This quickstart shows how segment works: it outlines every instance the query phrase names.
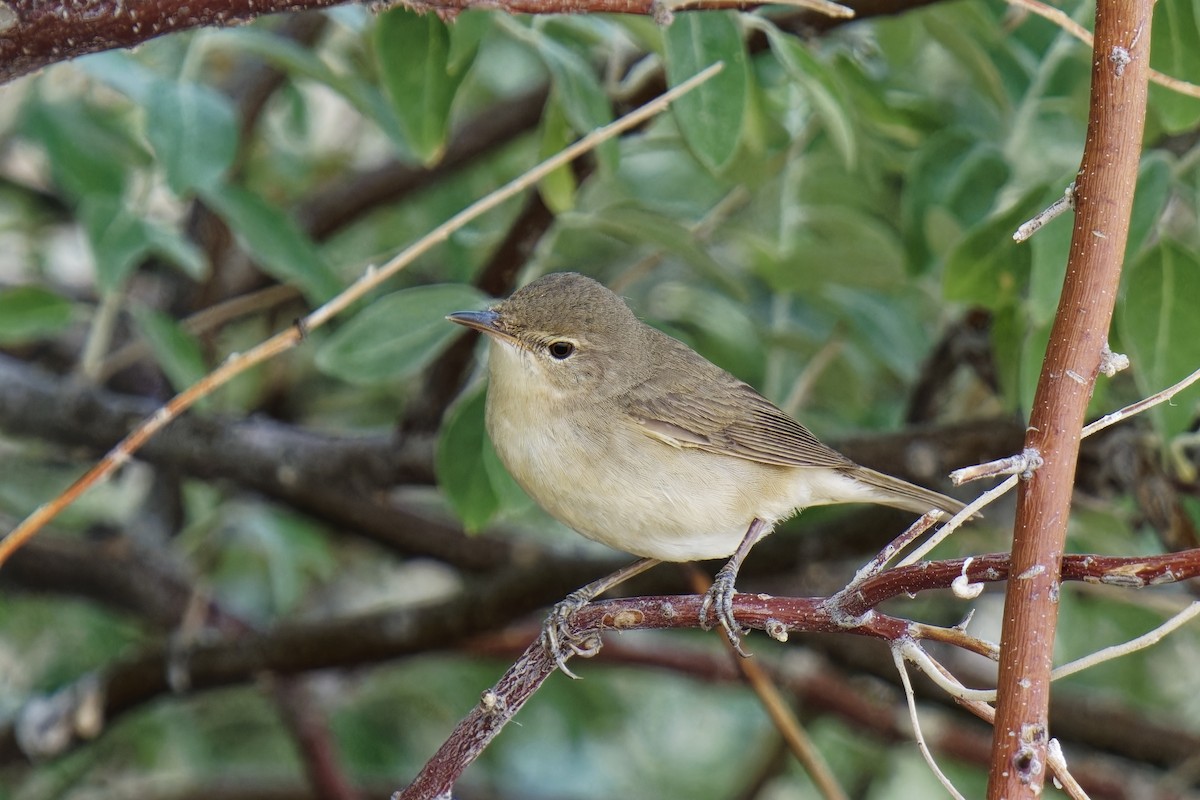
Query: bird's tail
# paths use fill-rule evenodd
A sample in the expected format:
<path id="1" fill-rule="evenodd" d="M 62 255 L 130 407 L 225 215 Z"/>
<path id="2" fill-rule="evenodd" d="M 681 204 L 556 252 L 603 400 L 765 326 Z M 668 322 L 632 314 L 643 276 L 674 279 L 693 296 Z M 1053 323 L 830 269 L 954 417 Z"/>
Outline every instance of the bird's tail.
<path id="1" fill-rule="evenodd" d="M 964 503 L 934 491 L 926 489 L 900 479 L 857 465 L 843 473 L 878 490 L 880 494 L 875 499 L 876 503 L 922 514 L 936 508 L 953 515 L 964 508 Z"/>

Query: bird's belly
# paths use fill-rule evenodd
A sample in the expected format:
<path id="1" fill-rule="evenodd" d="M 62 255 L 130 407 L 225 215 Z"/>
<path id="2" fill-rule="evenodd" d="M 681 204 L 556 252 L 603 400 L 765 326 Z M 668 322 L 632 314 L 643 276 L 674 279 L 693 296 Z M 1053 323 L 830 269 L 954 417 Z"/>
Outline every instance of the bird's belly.
<path id="1" fill-rule="evenodd" d="M 575 427 L 544 416 L 540 425 L 513 425 L 511 421 L 490 416 L 488 422 L 502 462 L 522 487 L 552 516 L 589 538 L 638 556 L 678 562 L 731 556 L 756 516 L 771 522 L 790 513 L 796 504 L 787 501 L 772 503 L 763 499 L 779 493 L 773 484 L 778 482 L 771 468 L 732 457 L 670 447 L 633 429 L 609 431 L 603 436 L 584 436 Z"/>

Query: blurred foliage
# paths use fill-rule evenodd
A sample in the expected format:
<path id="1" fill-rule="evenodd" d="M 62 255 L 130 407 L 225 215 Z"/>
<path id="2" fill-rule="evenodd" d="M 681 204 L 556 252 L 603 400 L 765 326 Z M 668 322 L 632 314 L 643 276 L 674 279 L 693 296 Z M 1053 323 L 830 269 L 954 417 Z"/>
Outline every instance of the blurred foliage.
<path id="1" fill-rule="evenodd" d="M 971 0 L 843 26 L 806 40 L 784 30 L 780 13 L 678 13 L 670 27 L 623 16 L 518 17 L 468 11 L 451 24 L 396 8 L 374 16 L 355 6 L 332 10 L 314 47 L 280 35 L 281 19 L 154 40 L 136 50 L 88 56 L 3 88 L 0 121 L 0 348 L 27 361 L 80 362 L 88 378 L 115 343 L 136 342 L 176 390 L 302 313 L 297 302 L 200 334 L 183 320 L 224 297 L 224 287 L 286 283 L 311 307 L 544 155 L 613 118 L 615 109 L 663 79 L 676 84 L 718 59 L 727 65 L 719 77 L 634 134 L 608 144 L 591 158 L 592 174 L 560 170 L 537 187 L 556 219 L 529 255 L 523 277 L 572 268 L 613 284 L 649 322 L 685 340 L 804 419 L 822 438 L 901 426 L 906 394 L 942 331 L 971 308 L 989 311 L 1000 393 L 970 386 L 943 411 L 944 420 L 1027 414 L 1056 305 L 1071 229 L 1061 218 L 1022 246 L 1010 239 L 1015 227 L 1062 194 L 1078 166 L 1087 120 L 1090 52 L 1056 27 L 991 0 Z M 557 675 L 469 773 L 469 785 L 516 797 L 731 797 L 765 767 L 775 734 L 746 691 L 662 674 L 611 668 L 573 684 Z M 447 311 L 483 307 L 489 299 L 471 285 L 519 213 L 513 202 L 469 225 L 294 353 L 212 399 L 227 414 L 273 414 L 314 429 L 381 432 L 403 415 L 423 389 L 423 373 L 462 332 L 442 320 Z M 292 511 L 231 488 L 188 481 L 180 535 L 164 546 L 222 604 L 257 624 L 426 596 L 409 569 Z M 1200 365 L 1197 101 L 1154 87 L 1113 349 L 1132 356 L 1131 374 L 1100 383 L 1092 408 L 1099 414 L 1175 381 Z M 23 799 L 117 796 L 133 787 L 185 785 L 215 773 L 297 777 L 295 756 L 261 692 L 246 687 L 164 704 L 125 719 L 92 747 L 6 777 L 0 795 Z M 346 764 L 357 778 L 395 781 L 412 774 L 503 667 L 453 655 L 413 659 L 331 683 L 322 695 Z M 101 667 L 155 633 L 85 602 L 0 595 L 0 711 Z M 445 413 L 434 460 L 442 491 L 422 500 L 475 532 L 497 522 L 560 533 L 504 474 L 483 432 L 482 394 L 476 381 Z M 550 87 L 539 124 L 400 200 L 370 204 L 330 232 L 311 233 L 303 209 L 331 186 L 390 164 L 436 167 L 465 123 L 486 137 L 493 117 L 522 93 Z M 932 796 L 939 792 L 911 745 L 886 746 L 824 719 L 814 735 L 848 785 L 869 798 Z M 1195 708 L 1195 684 L 1155 676 L 1193 674 L 1195 636 L 1073 680 L 1146 709 Z M 17 437 L 0 442 L 0 511 L 18 517 L 51 497 L 83 467 L 75 455 Z M 1142 633 L 1157 616 L 1118 600 L 1065 594 L 1064 657 Z M 1197 11 L 1189 0 L 1159 0 L 1152 63 L 1175 77 L 1200 80 Z M 59 522 L 80 535 L 134 524 L 151 480 L 135 465 L 122 482 L 93 494 Z M 1154 548 L 1127 507 L 1072 527 L 1072 546 L 1112 553 Z M 1194 393 L 1152 415 L 1163 449 L 1195 425 Z M 268 65 L 283 76 L 250 126 L 240 88 Z M 816 797 L 793 765 L 773 774 L 761 797 Z M 227 229 L 223 239 L 195 223 L 201 208 Z M 960 786 L 978 791 L 983 773 L 955 767 Z M 1003 548 L 999 525 L 970 546 Z M 167 387 L 142 378 L 126 382 L 161 398 Z M 1081 21 L 1092 15 L 1087 2 L 1066 9 Z M 806 371 L 835 347 L 824 369 Z"/>

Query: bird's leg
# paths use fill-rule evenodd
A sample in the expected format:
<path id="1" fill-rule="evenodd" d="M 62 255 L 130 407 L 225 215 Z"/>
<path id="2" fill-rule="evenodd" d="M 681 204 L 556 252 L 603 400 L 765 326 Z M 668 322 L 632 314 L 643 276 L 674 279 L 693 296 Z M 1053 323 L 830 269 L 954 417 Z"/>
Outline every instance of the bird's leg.
<path id="1" fill-rule="evenodd" d="M 708 612 L 711 605 L 732 646 L 743 657 L 750 655 L 742 649 L 740 642 L 741 635 L 748 633 L 748 629 L 742 629 L 733 616 L 732 600 L 736 593 L 735 582 L 742 563 L 752 548 L 768 529 L 767 523 L 755 517 L 738 547 L 729 560 L 716 574 L 713 584 L 706 595 L 700 611 L 700 625 L 705 630 L 709 630 Z"/>
<path id="2" fill-rule="evenodd" d="M 599 595 L 660 563 L 659 559 L 645 558 L 591 583 L 573 592 L 553 607 L 543 626 L 540 638 L 544 649 L 555 661 L 559 669 L 570 678 L 579 679 L 566 665 L 566 660 L 573 655 L 590 657 L 600 649 L 600 641 L 595 633 L 581 637 L 570 630 L 569 623 L 572 616 Z"/>

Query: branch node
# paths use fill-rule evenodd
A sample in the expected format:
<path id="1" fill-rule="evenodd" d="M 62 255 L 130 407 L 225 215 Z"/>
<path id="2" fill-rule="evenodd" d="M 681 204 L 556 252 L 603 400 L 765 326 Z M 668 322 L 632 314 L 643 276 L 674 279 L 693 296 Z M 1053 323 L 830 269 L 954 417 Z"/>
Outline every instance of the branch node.
<path id="1" fill-rule="evenodd" d="M 1021 243 L 1026 241 L 1043 226 L 1069 209 L 1075 209 L 1075 193 L 1076 185 L 1073 181 L 1066 189 L 1063 196 L 1057 200 L 1040 213 L 1021 225 L 1013 235 L 1014 242 Z"/>
<path id="2" fill-rule="evenodd" d="M 1107 377 L 1112 378 L 1116 373 L 1128 368 L 1130 365 L 1130 360 L 1127 355 L 1120 353 L 1114 353 L 1106 342 L 1102 351 L 1099 371 Z"/>
<path id="3" fill-rule="evenodd" d="M 483 692 L 481 696 L 480 705 L 481 710 L 486 716 L 497 717 L 504 715 L 507 710 L 507 702 L 504 697 L 491 688 Z"/>
<path id="4" fill-rule="evenodd" d="M 1013 756 L 1013 764 L 1022 783 L 1029 784 L 1040 783 L 1043 770 L 1043 764 L 1040 755 L 1042 748 L 1041 744 L 1046 738 L 1046 728 L 1040 724 L 1027 724 L 1021 726 L 1020 739 L 1020 745 Z"/>
<path id="5" fill-rule="evenodd" d="M 959 486 L 971 481 L 1003 475 L 1019 475 L 1021 479 L 1027 481 L 1031 479 L 1034 472 L 1042 466 L 1044 462 L 1037 448 L 1027 448 L 1020 454 L 952 471 L 950 477 L 953 484 Z"/>
<path id="6" fill-rule="evenodd" d="M 765 632 L 772 638 L 781 643 L 787 643 L 789 636 L 789 631 L 787 625 L 783 622 L 774 618 L 767 618 L 764 628 Z"/>
<path id="7" fill-rule="evenodd" d="M 1126 66 L 1133 61 L 1128 49 L 1120 46 L 1114 46 L 1109 56 L 1109 60 L 1114 66 L 1114 73 L 1117 78 L 1122 77 Z"/>
<path id="8" fill-rule="evenodd" d="M 974 557 L 968 557 L 964 560 L 960 575 L 953 580 L 951 586 L 953 593 L 957 598 L 968 600 L 977 598 L 983 591 L 984 587 L 984 583 L 971 583 L 968 577 L 968 570 L 970 566 L 974 561 Z"/>

